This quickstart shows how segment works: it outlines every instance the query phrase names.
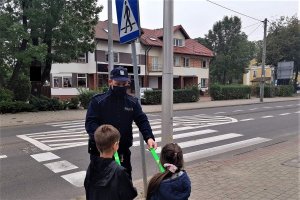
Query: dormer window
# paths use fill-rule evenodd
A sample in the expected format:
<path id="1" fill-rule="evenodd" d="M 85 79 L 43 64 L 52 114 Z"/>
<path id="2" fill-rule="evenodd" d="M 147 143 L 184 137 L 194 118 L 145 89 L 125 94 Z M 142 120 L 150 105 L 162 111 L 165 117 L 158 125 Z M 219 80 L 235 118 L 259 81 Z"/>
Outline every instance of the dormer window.
<path id="1" fill-rule="evenodd" d="M 180 47 L 184 46 L 183 43 L 183 39 L 180 39 L 174 38 L 173 42 L 174 46 L 176 46 Z"/>

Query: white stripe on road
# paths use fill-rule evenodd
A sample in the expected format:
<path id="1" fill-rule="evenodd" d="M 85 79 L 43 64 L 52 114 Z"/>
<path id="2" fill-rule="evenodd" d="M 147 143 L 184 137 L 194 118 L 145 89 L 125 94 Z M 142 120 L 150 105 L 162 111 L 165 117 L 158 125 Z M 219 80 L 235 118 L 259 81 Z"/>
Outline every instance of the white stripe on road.
<path id="1" fill-rule="evenodd" d="M 300 113 L 300 111 L 296 111 L 298 112 L 293 112 L 296 113 Z"/>
<path id="2" fill-rule="evenodd" d="M 0 155 L 0 159 L 7 158 L 7 156 L 5 155 Z"/>
<path id="3" fill-rule="evenodd" d="M 85 122 L 72 122 L 74 123 L 70 123 L 58 124 L 50 125 L 56 127 L 63 126 L 76 125 L 85 125 Z"/>
<path id="4" fill-rule="evenodd" d="M 251 110 L 257 110 L 259 108 L 251 108 L 253 109 L 248 109 Z"/>
<path id="5" fill-rule="evenodd" d="M 60 122 L 46 123 L 46 125 L 54 125 L 63 124 L 74 123 L 85 122 L 85 120 L 75 120 L 71 121 Z"/>
<path id="6" fill-rule="evenodd" d="M 185 162 L 189 162 L 195 160 L 208 157 L 235 150 L 243 148 L 257 144 L 265 142 L 272 140 L 271 139 L 256 137 L 258 138 L 254 138 L 237 142 L 219 146 L 202 150 L 184 154 L 184 158 Z"/>
<path id="7" fill-rule="evenodd" d="M 78 167 L 69 162 L 64 160 L 65 161 L 60 161 L 44 164 L 45 166 L 55 173 L 57 173 L 70 170 L 78 168 Z"/>
<path id="8" fill-rule="evenodd" d="M 178 143 L 181 148 L 186 148 L 200 145 L 205 144 L 211 143 L 228 139 L 230 139 L 242 136 L 241 134 L 232 133 L 228 133 L 230 134 L 227 134 L 216 136 L 206 138 L 183 142 Z M 161 147 L 158 147 L 156 151 L 158 153 L 162 152 L 161 151 Z"/>
<path id="9" fill-rule="evenodd" d="M 198 131 L 179 134 L 173 135 L 173 139 L 177 139 L 184 138 L 188 137 L 201 135 L 210 133 L 214 133 L 218 131 L 207 129 L 209 130 Z M 192 142 L 188 144 L 195 144 L 191 146 L 193 146 L 197 145 L 200 141 L 200 143 L 204 141 L 204 142 L 208 141 L 212 141 L 214 140 L 218 141 L 221 137 L 224 138 L 229 137 L 227 138 L 233 137 L 237 137 L 237 135 L 242 136 L 239 134 L 231 133 L 229 134 L 225 134 L 220 136 L 204 138 L 205 139 L 200 139 L 189 141 Z M 134 141 L 133 144 L 133 146 L 140 146 L 140 141 Z M 161 142 L 161 137 L 158 137 L 154 139 L 157 142 Z M 179 144 L 181 144 L 180 142 Z"/>
<path id="10" fill-rule="evenodd" d="M 40 142 L 38 142 L 38 141 L 26 136 L 27 135 L 17 135 L 17 137 L 18 137 L 26 141 L 27 141 L 32 144 L 41 149 L 41 150 L 48 151 L 52 150 L 50 147 Z"/>
<path id="11" fill-rule="evenodd" d="M 77 142 L 79 143 L 75 144 L 68 145 L 68 143 L 64 143 L 64 145 L 53 148 L 50 149 L 54 150 L 58 150 L 60 149 L 71 148 L 81 146 L 87 145 L 89 143 L 87 142 Z"/>
<path id="12" fill-rule="evenodd" d="M 292 113 L 283 113 L 278 115 L 283 116 L 291 114 Z"/>
<path id="13" fill-rule="evenodd" d="M 269 109 L 273 107 L 271 107 L 264 107 L 262 108 Z"/>
<path id="14" fill-rule="evenodd" d="M 227 112 L 215 112 L 217 113 L 213 113 L 216 114 L 225 114 Z"/>
<path id="15" fill-rule="evenodd" d="M 186 126 L 188 127 L 183 127 L 173 128 L 173 132 L 176 132 L 180 131 L 194 129 L 198 127 L 192 127 Z M 151 132 L 154 134 L 152 135 L 160 135 L 161 134 L 161 130 L 159 130 Z M 133 138 L 135 138 L 139 137 L 139 133 L 135 133 L 137 134 L 133 134 Z"/>
<path id="16" fill-rule="evenodd" d="M 251 118 L 247 118 L 249 119 L 244 119 L 238 121 L 250 121 L 255 119 Z"/>
<path id="17" fill-rule="evenodd" d="M 274 107 L 281 108 L 285 106 L 283 106 L 276 106 Z"/>
<path id="18" fill-rule="evenodd" d="M 54 131 L 39 132 L 35 133 L 26 134 L 26 136 L 42 135 L 44 135 L 56 133 L 65 133 L 69 131 L 66 130 L 56 130 Z"/>
<path id="19" fill-rule="evenodd" d="M 89 137 L 87 136 L 89 135 L 85 134 L 79 133 L 81 134 L 73 134 L 63 135 L 55 136 L 45 137 L 41 137 L 33 138 L 37 140 L 40 139 L 45 139 L 58 138 L 62 138 L 75 137 L 73 136 L 78 137 Z"/>
<path id="20" fill-rule="evenodd" d="M 47 143 L 56 142 L 72 141 L 83 140 L 87 140 L 87 138 L 73 138 L 71 139 L 65 139 L 51 140 L 42 140 L 41 142 Z"/>
<path id="21" fill-rule="evenodd" d="M 86 142 L 77 142 L 65 143 L 53 144 L 49 144 L 50 147 L 57 147 L 70 146 L 74 146 L 72 145 L 77 146 L 79 146 L 88 144 L 87 140 Z"/>
<path id="22" fill-rule="evenodd" d="M 260 118 L 271 118 L 275 116 L 270 115 L 268 116 L 263 116 Z"/>
<path id="23" fill-rule="evenodd" d="M 234 112 L 240 112 L 245 110 L 234 110 L 236 111 L 231 111 Z"/>
<path id="24" fill-rule="evenodd" d="M 83 124 L 79 125 L 77 125 L 65 126 L 60 127 L 66 129 L 71 128 L 85 128 L 85 125 Z"/>
<path id="25" fill-rule="evenodd" d="M 40 162 L 52 160 L 57 159 L 61 158 L 60 157 L 50 152 L 45 152 L 47 153 L 42 153 L 30 155 L 33 158 L 37 161 Z"/>
<path id="26" fill-rule="evenodd" d="M 67 181 L 73 185 L 77 187 L 83 187 L 84 183 L 84 180 L 86 175 L 86 171 L 79 171 L 81 172 L 77 172 L 61 176 L 63 178 Z"/>
<path id="27" fill-rule="evenodd" d="M 87 133 L 83 131 L 79 131 L 75 132 L 75 131 L 70 131 L 70 130 L 67 131 L 64 130 L 62 130 L 62 132 L 52 134 L 50 133 L 42 135 L 37 135 L 31 136 L 29 137 L 34 139 L 41 138 L 52 136 L 59 136 L 64 135 L 79 134 L 77 135 L 87 134 Z"/>

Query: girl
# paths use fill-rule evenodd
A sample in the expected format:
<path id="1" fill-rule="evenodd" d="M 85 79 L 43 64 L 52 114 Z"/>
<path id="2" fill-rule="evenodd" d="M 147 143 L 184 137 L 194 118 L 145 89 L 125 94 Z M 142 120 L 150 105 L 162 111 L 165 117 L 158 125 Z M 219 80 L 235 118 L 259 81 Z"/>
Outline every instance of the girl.
<path id="1" fill-rule="evenodd" d="M 147 195 L 147 200 L 186 200 L 189 198 L 191 191 L 191 183 L 186 171 L 183 170 L 183 155 L 182 150 L 178 144 L 173 143 L 169 143 L 162 148 L 160 160 L 161 164 L 165 167 L 166 171 L 163 173 L 159 173 L 153 176 L 150 181 L 148 186 Z"/>

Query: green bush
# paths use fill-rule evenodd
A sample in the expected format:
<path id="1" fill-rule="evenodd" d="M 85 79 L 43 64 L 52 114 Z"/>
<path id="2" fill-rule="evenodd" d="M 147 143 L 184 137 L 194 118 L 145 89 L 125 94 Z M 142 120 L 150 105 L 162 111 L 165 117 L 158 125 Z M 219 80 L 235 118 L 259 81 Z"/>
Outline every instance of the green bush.
<path id="1" fill-rule="evenodd" d="M 0 104 L 0 113 L 4 114 L 5 113 L 9 113 L 26 112 L 30 112 L 34 111 L 34 106 L 25 102 L 21 101 L 14 101 L 16 102 L 10 101 L 1 101 Z"/>
<path id="2" fill-rule="evenodd" d="M 210 93 L 212 100 L 221 100 L 240 99 L 246 99 L 250 98 L 251 92 L 251 88 L 250 86 L 240 85 L 223 85 L 215 84 L 210 87 Z"/>
<path id="3" fill-rule="evenodd" d="M 14 97 L 13 92 L 9 90 L 4 88 L 0 88 L 0 102 L 3 101 L 12 101 Z"/>
<path id="4" fill-rule="evenodd" d="M 293 85 L 279 85 L 281 86 L 277 86 L 275 92 L 277 97 L 278 96 L 285 97 L 292 96 L 294 92 L 294 88 Z"/>
<path id="5" fill-rule="evenodd" d="M 264 98 L 274 97 L 275 95 L 275 87 L 269 84 L 265 84 L 264 87 Z M 260 97 L 260 86 L 258 85 L 254 85 L 256 86 L 252 86 L 251 89 L 251 96 Z"/>
<path id="6" fill-rule="evenodd" d="M 66 109 L 66 107 L 65 103 L 61 101 L 57 98 L 50 98 L 41 95 L 40 97 L 32 96 L 30 97 L 29 102 L 31 104 L 34 106 L 35 110 L 40 111 L 50 111 L 61 110 Z"/>
<path id="7" fill-rule="evenodd" d="M 192 88 L 175 90 L 173 92 L 173 103 L 180 103 L 191 102 L 195 102 L 199 100 L 200 93 L 197 87 L 190 87 Z M 144 98 L 142 101 L 143 104 L 150 104 L 152 105 L 161 104 L 162 92 L 161 90 L 156 90 L 150 91 L 148 90 L 144 92 Z"/>
<path id="8" fill-rule="evenodd" d="M 29 78 L 25 76 L 20 76 L 20 78 L 15 84 L 15 88 L 13 92 L 14 92 L 14 99 L 17 101 L 27 101 L 29 99 L 31 92 L 31 84 Z"/>
<path id="9" fill-rule="evenodd" d="M 79 94 L 79 96 L 78 96 L 81 106 L 86 109 L 88 108 L 89 104 L 90 101 L 93 96 L 99 93 L 102 93 L 106 88 L 102 87 L 104 88 L 102 88 L 95 90 L 89 90 L 81 88 L 78 88 Z"/>
<path id="10" fill-rule="evenodd" d="M 71 109 L 78 109 L 79 107 L 79 98 L 77 97 L 72 97 L 69 103 L 68 104 L 68 108 Z"/>

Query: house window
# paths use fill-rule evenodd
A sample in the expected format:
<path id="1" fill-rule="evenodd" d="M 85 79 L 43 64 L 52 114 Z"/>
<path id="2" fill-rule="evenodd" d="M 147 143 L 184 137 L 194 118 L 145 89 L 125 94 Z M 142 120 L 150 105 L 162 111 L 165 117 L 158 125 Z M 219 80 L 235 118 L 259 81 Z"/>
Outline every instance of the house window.
<path id="1" fill-rule="evenodd" d="M 190 65 L 190 59 L 186 57 L 184 57 L 183 60 L 183 66 L 185 67 L 189 67 Z"/>
<path id="2" fill-rule="evenodd" d="M 257 71 L 255 69 L 253 72 L 253 78 L 256 78 L 257 75 Z"/>
<path id="3" fill-rule="evenodd" d="M 176 56 L 174 56 L 174 66 L 180 66 L 180 57 Z"/>
<path id="4" fill-rule="evenodd" d="M 114 52 L 114 61 L 115 63 L 119 63 L 119 53 L 118 52 Z M 108 52 L 105 52 L 106 60 L 107 63 L 108 61 Z"/>
<path id="5" fill-rule="evenodd" d="M 183 45 L 183 39 L 178 39 L 174 38 L 173 43 L 174 46 L 182 47 Z"/>
<path id="6" fill-rule="evenodd" d="M 152 58 L 152 70 L 158 70 L 159 66 L 158 65 L 158 57 L 154 56 Z"/>
<path id="7" fill-rule="evenodd" d="M 202 63 L 202 68 L 207 68 L 207 65 L 206 60 L 203 60 Z"/>
<path id="8" fill-rule="evenodd" d="M 53 87 L 56 88 L 60 87 L 61 84 L 62 86 L 61 81 L 61 77 L 53 77 Z"/>
<path id="9" fill-rule="evenodd" d="M 78 74 L 77 77 L 77 83 L 78 87 L 87 87 L 87 78 L 86 74 Z"/>
<path id="10" fill-rule="evenodd" d="M 72 77 L 63 77 L 63 87 L 72 87 Z"/>
<path id="11" fill-rule="evenodd" d="M 207 79 L 203 78 L 201 78 L 201 88 L 206 88 L 207 86 Z"/>

